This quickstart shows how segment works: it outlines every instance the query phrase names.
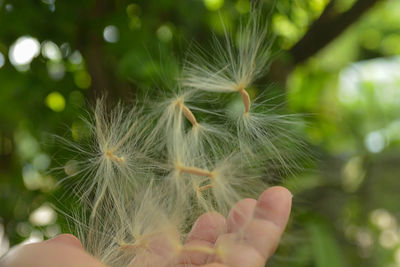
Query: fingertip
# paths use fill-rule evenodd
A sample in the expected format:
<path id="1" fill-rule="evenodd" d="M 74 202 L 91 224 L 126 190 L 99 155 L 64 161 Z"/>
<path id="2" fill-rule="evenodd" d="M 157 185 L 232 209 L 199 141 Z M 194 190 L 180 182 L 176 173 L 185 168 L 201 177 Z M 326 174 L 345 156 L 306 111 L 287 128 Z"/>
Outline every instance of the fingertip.
<path id="1" fill-rule="evenodd" d="M 44 242 L 51 243 L 56 243 L 63 244 L 77 248 L 82 249 L 84 249 L 82 244 L 78 238 L 71 234 L 61 234 Z"/>
<path id="2" fill-rule="evenodd" d="M 266 190 L 260 195 L 262 195 L 268 192 L 268 194 L 279 194 L 286 197 L 291 198 L 293 198 L 293 196 L 291 192 L 285 187 L 281 186 L 272 186 Z"/>
<path id="3" fill-rule="evenodd" d="M 254 211 L 254 218 L 268 220 L 276 224 L 283 231 L 285 227 L 289 217 L 291 208 L 292 200 L 292 195 L 290 191 L 284 187 L 280 186 L 274 186 L 264 191 L 258 199 L 256 207 Z"/>

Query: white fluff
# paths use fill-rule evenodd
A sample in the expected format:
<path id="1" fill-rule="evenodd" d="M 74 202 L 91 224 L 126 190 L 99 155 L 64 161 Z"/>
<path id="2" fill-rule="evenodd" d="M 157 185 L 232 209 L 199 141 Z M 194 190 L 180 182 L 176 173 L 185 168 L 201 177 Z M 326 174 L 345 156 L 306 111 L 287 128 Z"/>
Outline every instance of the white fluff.
<path id="1" fill-rule="evenodd" d="M 192 59 L 186 62 L 176 90 L 169 96 L 163 96 L 161 100 L 146 103 L 141 109 L 121 106 L 120 104 L 108 110 L 103 100 L 97 102 L 91 119 L 87 121 L 90 137 L 85 144 L 69 143 L 70 149 L 76 153 L 73 175 L 81 179 L 76 191 L 84 202 L 85 212 L 90 214 L 77 226 L 85 245 L 89 252 L 109 266 L 137 266 L 139 261 L 144 266 L 154 266 L 154 260 L 160 260 L 152 254 L 155 245 L 162 241 L 167 244 L 167 253 L 162 257 L 163 264 L 173 260 L 184 252 L 182 242 L 193 222 L 203 212 L 216 211 L 226 215 L 234 203 L 243 197 L 255 197 L 268 186 L 266 182 L 271 168 L 290 169 L 296 163 L 287 151 L 296 141 L 289 130 L 296 120 L 288 115 L 274 115 L 271 110 L 260 107 L 266 103 L 257 104 L 257 98 L 250 109 L 250 98 L 247 90 L 258 77 L 265 73 L 268 64 L 270 43 L 267 39 L 266 26 L 260 22 L 260 12 L 254 6 L 247 22 L 241 25 L 235 43 L 228 33 L 224 42 L 215 41 L 212 57 L 201 50 L 191 52 Z M 244 106 L 244 112 L 236 115 L 235 120 L 230 120 L 216 94 L 227 92 L 240 93 Z M 207 247 L 190 248 L 201 253 L 219 253 Z M 143 257 L 149 261 L 142 262 Z"/>

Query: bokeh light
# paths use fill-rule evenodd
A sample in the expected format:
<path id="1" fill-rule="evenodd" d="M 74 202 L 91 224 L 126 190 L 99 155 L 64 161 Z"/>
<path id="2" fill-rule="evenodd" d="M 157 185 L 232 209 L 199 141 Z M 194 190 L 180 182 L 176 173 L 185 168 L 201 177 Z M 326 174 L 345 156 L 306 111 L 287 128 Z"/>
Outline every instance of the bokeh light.
<path id="1" fill-rule="evenodd" d="M 28 238 L 24 240 L 21 244 L 30 244 L 40 242 L 44 240 L 44 238 L 42 232 L 38 230 L 33 230 Z"/>
<path id="2" fill-rule="evenodd" d="M 29 237 L 29 236 L 33 230 L 33 228 L 29 222 L 23 221 L 25 222 L 19 222 L 16 226 L 16 230 L 18 234 L 22 237 L 26 238 Z"/>
<path id="3" fill-rule="evenodd" d="M 45 231 L 44 229 L 44 234 L 47 238 L 51 238 L 56 236 L 57 235 L 61 233 L 61 229 L 59 225 L 57 224 L 52 224 L 54 225 L 50 225 L 46 226 Z"/>
<path id="4" fill-rule="evenodd" d="M 221 8 L 224 4 L 224 0 L 204 0 L 204 3 L 207 9 L 212 11 L 216 11 Z"/>
<path id="5" fill-rule="evenodd" d="M 359 187 L 363 181 L 365 176 L 365 171 L 362 166 L 363 162 L 361 157 L 354 157 L 349 159 L 349 160 L 344 166 L 342 171 L 343 175 L 343 187 L 345 191 L 350 192 L 355 192 Z"/>
<path id="6" fill-rule="evenodd" d="M 26 161 L 32 159 L 39 151 L 39 144 L 37 140 L 28 132 L 24 130 L 20 130 L 15 133 L 14 138 L 17 148 L 18 156 L 22 159 Z"/>
<path id="7" fill-rule="evenodd" d="M 72 64 L 77 65 L 81 64 L 83 60 L 81 53 L 77 50 L 75 51 L 70 55 L 68 59 Z"/>
<path id="8" fill-rule="evenodd" d="M 71 48 L 69 43 L 63 43 L 62 45 L 61 43 L 60 49 L 63 57 L 65 57 L 65 58 L 69 56 L 71 52 Z"/>
<path id="9" fill-rule="evenodd" d="M 65 108 L 66 103 L 65 102 L 65 98 L 58 92 L 52 92 L 46 97 L 45 102 L 47 106 L 51 109 L 56 112 L 60 112 L 64 110 Z"/>
<path id="10" fill-rule="evenodd" d="M 130 17 L 132 17 L 140 15 L 141 11 L 141 7 L 137 4 L 134 3 L 127 5 L 126 10 L 127 15 Z"/>
<path id="11" fill-rule="evenodd" d="M 6 4 L 5 6 L 5 10 L 8 12 L 12 12 L 14 8 L 12 4 Z"/>
<path id="12" fill-rule="evenodd" d="M 164 42 L 168 42 L 172 40 L 173 34 L 171 28 L 171 27 L 165 24 L 158 28 L 156 33 L 158 38 L 162 41 Z"/>
<path id="13" fill-rule="evenodd" d="M 77 86 L 78 87 L 82 89 L 86 89 L 90 87 L 91 83 L 91 77 L 89 73 L 83 70 L 81 70 L 74 73 L 74 81 Z"/>
<path id="14" fill-rule="evenodd" d="M 54 80 L 60 80 L 64 77 L 65 73 L 65 67 L 63 63 L 62 62 L 50 60 L 46 64 L 49 76 L 51 78 Z"/>
<path id="15" fill-rule="evenodd" d="M 42 171 L 47 170 L 50 165 L 51 160 L 49 156 L 47 154 L 43 153 L 38 153 L 34 158 L 32 163 L 35 168 L 36 169 Z"/>
<path id="16" fill-rule="evenodd" d="M 322 12 L 322 11 L 329 1 L 330 0 L 309 0 L 307 3 L 313 10 L 319 13 Z"/>
<path id="17" fill-rule="evenodd" d="M 44 178 L 31 164 L 27 164 L 23 167 L 22 172 L 23 180 L 25 187 L 29 190 L 37 190 L 41 188 L 44 183 Z"/>
<path id="18" fill-rule="evenodd" d="M 0 68 L 2 68 L 5 64 L 5 59 L 4 55 L 0 52 Z"/>
<path id="19" fill-rule="evenodd" d="M 105 41 L 110 43 L 114 43 L 118 42 L 119 38 L 119 31 L 117 27 L 113 25 L 109 25 L 104 28 L 103 35 Z"/>
<path id="20" fill-rule="evenodd" d="M 141 20 L 139 16 L 140 16 L 141 12 L 141 7 L 137 4 L 129 4 L 126 9 L 126 12 L 128 16 L 129 20 L 129 28 L 132 30 L 139 29 L 141 26 Z"/>
<path id="21" fill-rule="evenodd" d="M 248 0 L 238 0 L 235 5 L 236 10 L 240 13 L 244 14 L 249 12 L 250 8 L 250 1 Z"/>
<path id="22" fill-rule="evenodd" d="M 55 6 L 55 0 L 41 0 L 42 2 L 48 5 L 50 11 L 53 12 L 54 12 L 56 7 Z"/>
<path id="23" fill-rule="evenodd" d="M 396 220 L 387 210 L 383 209 L 376 209 L 370 213 L 370 219 L 372 223 L 382 230 L 388 229 L 392 229 L 396 227 Z"/>
<path id="24" fill-rule="evenodd" d="M 40 43 L 35 38 L 28 36 L 24 36 L 19 38 L 18 38 L 14 44 L 10 47 L 9 56 L 10 62 L 15 66 L 28 65 L 33 59 L 34 58 L 38 56 L 40 51 Z"/>
<path id="25" fill-rule="evenodd" d="M 55 211 L 54 210 L 49 204 L 45 203 L 35 210 L 30 214 L 29 219 L 32 224 L 36 226 L 43 226 L 47 225 L 52 224 L 56 221 L 57 216 Z"/>
<path id="26" fill-rule="evenodd" d="M 60 49 L 54 42 L 50 41 L 46 41 L 42 43 L 42 54 L 44 57 L 54 61 L 60 61 L 62 58 L 62 54 Z"/>
<path id="27" fill-rule="evenodd" d="M 399 236 L 396 230 L 392 229 L 387 229 L 383 231 L 382 231 L 379 237 L 379 242 L 381 246 L 387 249 L 392 249 L 396 247 L 399 243 Z"/>
<path id="28" fill-rule="evenodd" d="M 370 133 L 365 137 L 365 145 L 368 150 L 369 151 L 373 153 L 378 153 L 382 151 L 384 149 L 385 145 L 385 140 L 383 134 L 379 131 L 375 131 Z"/>
<path id="29" fill-rule="evenodd" d="M 276 34 L 285 38 L 284 44 L 283 44 L 285 48 L 287 48 L 293 44 L 298 38 L 301 33 L 294 23 L 286 16 L 283 14 L 277 14 L 273 16 L 272 21 L 273 25 L 273 29 Z"/>

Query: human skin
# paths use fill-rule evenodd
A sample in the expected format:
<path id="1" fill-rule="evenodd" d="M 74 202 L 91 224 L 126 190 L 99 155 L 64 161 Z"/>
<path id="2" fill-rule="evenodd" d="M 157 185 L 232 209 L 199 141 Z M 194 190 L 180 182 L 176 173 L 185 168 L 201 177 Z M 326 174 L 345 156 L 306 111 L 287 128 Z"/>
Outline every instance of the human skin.
<path id="1" fill-rule="evenodd" d="M 197 246 L 207 246 L 211 248 L 222 245 L 227 248 L 223 258 L 196 252 L 186 252 L 173 263 L 166 261 L 166 255 L 159 249 L 154 252 L 143 255 L 139 254 L 129 266 L 156 267 L 162 266 L 187 267 L 264 267 L 266 262 L 275 251 L 278 245 L 290 215 L 292 196 L 288 190 L 282 187 L 276 186 L 268 189 L 262 193 L 258 199 L 244 199 L 235 204 L 226 218 L 218 213 L 205 213 L 198 218 L 187 237 L 184 247 Z M 22 267 L 26 266 L 33 267 L 106 267 L 102 263 L 86 252 L 78 239 L 71 234 L 62 234 L 52 239 L 38 243 L 18 246 L 10 250 L 0 261 L 0 267 Z M 238 239 L 238 234 L 243 242 L 231 242 Z"/>

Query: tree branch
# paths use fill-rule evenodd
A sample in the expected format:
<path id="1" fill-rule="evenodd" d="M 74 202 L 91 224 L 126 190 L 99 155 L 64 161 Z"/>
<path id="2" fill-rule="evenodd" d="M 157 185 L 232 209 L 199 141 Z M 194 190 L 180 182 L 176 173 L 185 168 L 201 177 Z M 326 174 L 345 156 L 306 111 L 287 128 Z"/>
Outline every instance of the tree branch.
<path id="1" fill-rule="evenodd" d="M 347 11 L 335 17 L 333 6 L 335 1 L 332 0 L 325 9 L 321 16 L 312 24 L 308 31 L 300 41 L 290 49 L 289 53 L 291 54 L 295 65 L 303 62 L 315 54 L 337 37 L 351 25 L 355 22 L 367 11 L 376 4 L 380 0 L 359 0 Z"/>

